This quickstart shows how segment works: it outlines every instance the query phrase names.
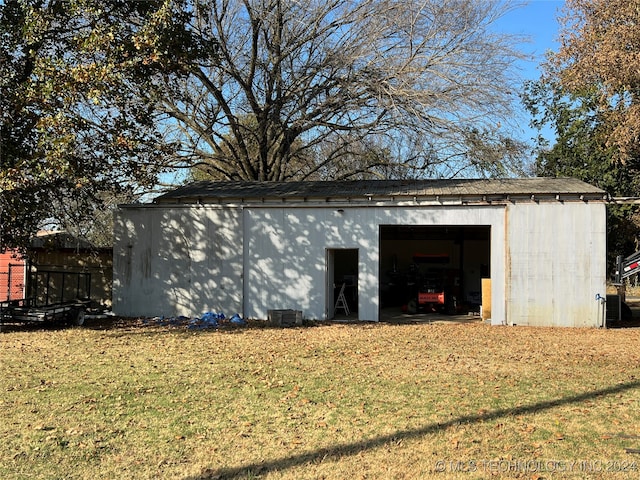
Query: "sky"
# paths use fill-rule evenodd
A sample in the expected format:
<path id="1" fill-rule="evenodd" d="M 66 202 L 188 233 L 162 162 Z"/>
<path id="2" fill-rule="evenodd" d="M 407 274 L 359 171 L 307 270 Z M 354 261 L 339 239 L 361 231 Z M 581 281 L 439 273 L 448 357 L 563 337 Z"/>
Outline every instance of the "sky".
<path id="1" fill-rule="evenodd" d="M 540 74 L 538 67 L 539 63 L 543 61 L 545 53 L 549 50 L 557 51 L 559 45 L 557 41 L 558 29 L 557 17 L 565 2 L 561 0 L 530 0 L 525 6 L 514 9 L 499 20 L 495 25 L 496 30 L 530 37 L 531 42 L 520 45 L 522 50 L 535 56 L 535 61 L 524 63 L 525 73 L 528 79 L 537 79 Z"/>
<path id="2" fill-rule="evenodd" d="M 533 56 L 533 61 L 521 62 L 520 67 L 523 80 L 536 80 L 540 78 L 541 71 L 539 67 L 544 60 L 546 51 L 557 51 L 559 46 L 557 41 L 558 31 L 558 23 L 557 18 L 564 4 L 564 0 L 529 0 L 525 6 L 514 9 L 499 20 L 493 27 L 498 31 L 525 36 L 529 38 L 529 42 L 520 45 L 521 50 Z M 529 128 L 528 124 L 530 117 L 523 107 L 523 120 L 520 124 L 522 131 L 523 140 L 528 140 L 537 136 L 538 132 Z M 554 135 L 550 129 L 540 133 L 550 141 Z"/>

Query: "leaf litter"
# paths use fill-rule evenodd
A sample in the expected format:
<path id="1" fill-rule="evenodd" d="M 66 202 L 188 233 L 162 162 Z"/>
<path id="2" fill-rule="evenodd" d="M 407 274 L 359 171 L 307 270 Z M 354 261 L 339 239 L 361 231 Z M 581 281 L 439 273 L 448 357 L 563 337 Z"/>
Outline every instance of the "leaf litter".
<path id="1" fill-rule="evenodd" d="M 3 478 L 20 478 L 28 470 L 32 478 L 112 478 L 124 475 L 137 478 L 247 478 L 252 471 L 261 478 L 416 478 L 449 478 L 435 470 L 436 462 L 520 459 L 638 460 L 630 451 L 640 446 L 636 436 L 640 435 L 640 358 L 638 329 L 608 330 L 492 327 L 484 325 L 328 325 L 283 329 L 251 325 L 241 328 L 195 329 L 118 319 L 115 325 L 84 329 L 12 331 L 1 335 L 0 428 L 6 441 L 0 448 L 0 472 Z M 622 471 L 606 478 L 628 478 Z"/>

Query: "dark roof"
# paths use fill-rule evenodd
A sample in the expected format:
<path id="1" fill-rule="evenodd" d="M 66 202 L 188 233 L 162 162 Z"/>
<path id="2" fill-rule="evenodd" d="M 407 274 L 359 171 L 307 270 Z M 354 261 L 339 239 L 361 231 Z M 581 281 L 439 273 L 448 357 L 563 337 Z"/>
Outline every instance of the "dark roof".
<path id="1" fill-rule="evenodd" d="M 180 187 L 156 198 L 153 203 L 183 203 L 240 201 L 244 202 L 268 199 L 294 200 L 331 199 L 346 199 L 391 198 L 395 199 L 419 197 L 455 198 L 493 196 L 505 197 L 510 196 L 570 196 L 574 197 L 587 196 L 591 199 L 603 199 L 606 195 L 605 191 L 579 180 L 571 178 L 536 178 L 479 179 L 413 180 L 316 181 L 304 182 L 214 182 L 200 181 Z"/>
<path id="2" fill-rule="evenodd" d="M 47 250 L 84 252 L 91 251 L 105 251 L 110 249 L 104 248 L 100 248 L 94 247 L 91 243 L 87 241 L 72 235 L 66 232 L 61 231 L 59 232 L 51 232 L 40 234 L 32 239 L 30 243 L 30 249 L 35 250 Z"/>

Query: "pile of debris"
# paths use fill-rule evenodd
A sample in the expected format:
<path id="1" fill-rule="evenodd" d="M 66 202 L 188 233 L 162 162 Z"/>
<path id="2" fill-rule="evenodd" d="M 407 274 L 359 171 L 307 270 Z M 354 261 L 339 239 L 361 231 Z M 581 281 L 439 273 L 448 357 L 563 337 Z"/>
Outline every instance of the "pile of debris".
<path id="1" fill-rule="evenodd" d="M 217 328 L 225 326 L 246 326 L 247 322 L 237 313 L 228 319 L 224 313 L 207 312 L 199 317 L 194 318 L 185 316 L 171 317 L 156 317 L 148 319 L 144 319 L 142 323 L 166 327 L 185 327 L 189 329 L 202 329 Z"/>

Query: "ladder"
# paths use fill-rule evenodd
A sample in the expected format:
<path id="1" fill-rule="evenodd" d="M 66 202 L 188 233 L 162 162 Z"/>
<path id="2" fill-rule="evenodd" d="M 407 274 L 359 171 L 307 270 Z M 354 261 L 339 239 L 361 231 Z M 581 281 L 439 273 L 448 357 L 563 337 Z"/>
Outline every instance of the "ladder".
<path id="1" fill-rule="evenodd" d="M 346 283 L 343 283 L 341 288 L 336 302 L 334 308 L 334 317 L 336 313 L 339 309 L 345 310 L 344 311 L 345 315 L 350 315 L 350 311 L 348 306 L 344 292 Z"/>

